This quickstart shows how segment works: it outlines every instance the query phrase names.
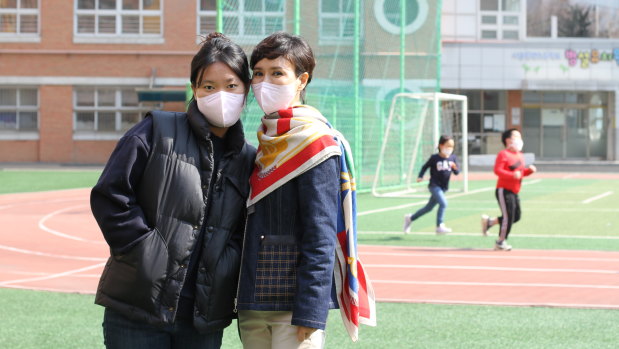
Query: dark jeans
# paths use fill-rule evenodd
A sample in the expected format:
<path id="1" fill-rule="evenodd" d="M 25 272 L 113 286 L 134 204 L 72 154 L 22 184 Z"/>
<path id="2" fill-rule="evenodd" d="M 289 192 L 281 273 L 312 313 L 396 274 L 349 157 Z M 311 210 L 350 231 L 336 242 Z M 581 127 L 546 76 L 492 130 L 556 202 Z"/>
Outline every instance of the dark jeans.
<path id="1" fill-rule="evenodd" d="M 504 188 L 498 188 L 494 191 L 502 213 L 502 216 L 498 217 L 498 221 L 500 226 L 499 241 L 502 241 L 508 238 L 510 232 L 513 224 L 519 221 L 521 217 L 520 201 L 518 195 Z"/>
<path id="2" fill-rule="evenodd" d="M 131 320 L 118 313 L 106 308 L 104 315 L 103 325 L 104 343 L 107 349 L 170 349 L 174 348 L 183 349 L 217 349 L 221 347 L 222 342 L 223 330 L 218 331 L 205 334 L 201 334 L 195 329 L 190 321 L 177 319 L 175 324 L 166 326 L 162 328 Z"/>

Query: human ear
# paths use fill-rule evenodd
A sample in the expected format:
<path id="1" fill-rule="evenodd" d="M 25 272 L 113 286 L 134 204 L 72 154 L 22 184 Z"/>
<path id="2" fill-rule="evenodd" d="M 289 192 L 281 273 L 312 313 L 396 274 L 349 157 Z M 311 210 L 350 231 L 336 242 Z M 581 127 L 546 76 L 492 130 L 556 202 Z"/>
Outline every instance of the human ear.
<path id="1" fill-rule="evenodd" d="M 309 75 L 306 71 L 299 76 L 301 83 L 299 86 L 298 91 L 300 91 L 304 89 L 307 84 L 309 77 Z"/>

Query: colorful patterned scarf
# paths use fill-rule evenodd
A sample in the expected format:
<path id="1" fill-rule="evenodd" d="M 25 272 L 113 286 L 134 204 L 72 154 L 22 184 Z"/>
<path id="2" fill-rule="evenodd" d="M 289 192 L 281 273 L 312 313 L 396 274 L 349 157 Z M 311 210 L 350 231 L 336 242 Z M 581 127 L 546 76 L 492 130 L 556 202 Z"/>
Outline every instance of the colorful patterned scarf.
<path id="1" fill-rule="evenodd" d="M 376 315 L 374 291 L 357 255 L 356 188 L 353 157 L 349 145 L 341 133 L 331 126 L 317 109 L 303 105 L 285 109 L 263 117 L 261 127 L 258 131 L 259 145 L 255 168 L 250 179 L 251 189 L 248 206 L 252 205 L 288 181 L 314 167 L 334 155 L 340 156 L 341 184 L 340 198 L 341 206 L 338 211 L 336 257 L 334 272 L 338 302 L 344 324 L 352 340 L 357 342 L 360 323 L 372 326 L 376 326 Z"/>

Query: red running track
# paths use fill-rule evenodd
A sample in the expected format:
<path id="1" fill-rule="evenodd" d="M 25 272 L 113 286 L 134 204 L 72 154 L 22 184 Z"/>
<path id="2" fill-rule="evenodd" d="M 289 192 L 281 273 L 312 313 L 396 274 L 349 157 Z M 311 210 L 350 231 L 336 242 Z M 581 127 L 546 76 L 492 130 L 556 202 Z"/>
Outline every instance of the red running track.
<path id="1" fill-rule="evenodd" d="M 482 250 L 381 246 L 359 246 L 359 253 L 373 282 L 377 300 L 387 302 L 400 302 L 572 307 L 619 309 L 619 252 L 547 250 L 516 250 L 509 252 Z M 99 277 L 108 254 L 108 249 L 90 212 L 89 203 L 89 189 L 0 195 L 0 287 L 44 290 L 64 292 L 94 293 Z"/>

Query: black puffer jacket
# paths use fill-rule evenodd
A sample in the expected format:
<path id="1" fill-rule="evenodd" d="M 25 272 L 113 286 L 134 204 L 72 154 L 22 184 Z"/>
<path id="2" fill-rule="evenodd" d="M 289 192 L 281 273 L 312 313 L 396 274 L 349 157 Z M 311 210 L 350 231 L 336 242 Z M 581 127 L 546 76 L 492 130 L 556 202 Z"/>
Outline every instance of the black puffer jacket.
<path id="1" fill-rule="evenodd" d="M 217 172 L 213 171 L 213 146 L 207 122 L 193 103 L 187 113 L 152 112 L 142 123 L 135 126 L 119 142 L 91 196 L 92 211 L 111 249 L 111 254 L 100 280 L 95 302 L 119 312 L 129 318 L 155 325 L 169 324 L 175 321 L 180 293 L 187 274 L 187 265 L 198 241 L 202 241 L 195 291 L 194 325 L 201 333 L 226 328 L 234 317 L 233 305 L 239 269 L 240 249 L 245 220 L 245 204 L 249 189 L 248 182 L 255 156 L 255 149 L 245 142 L 241 122 L 237 123 L 229 129 L 225 139 L 227 151 L 220 160 Z M 153 125 L 149 134 L 148 122 Z M 198 239 L 201 230 L 204 236 Z M 206 198 L 210 191 L 212 198 Z"/>

